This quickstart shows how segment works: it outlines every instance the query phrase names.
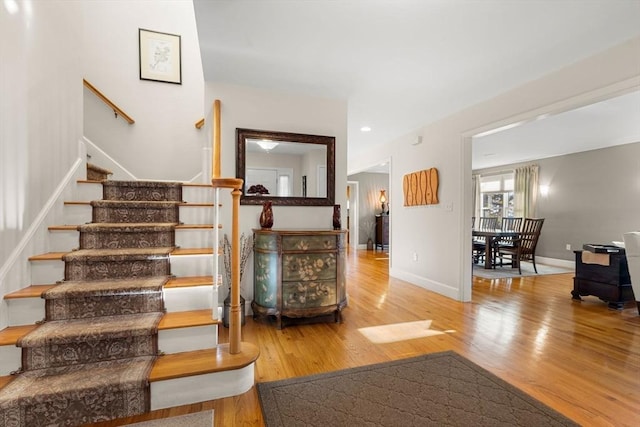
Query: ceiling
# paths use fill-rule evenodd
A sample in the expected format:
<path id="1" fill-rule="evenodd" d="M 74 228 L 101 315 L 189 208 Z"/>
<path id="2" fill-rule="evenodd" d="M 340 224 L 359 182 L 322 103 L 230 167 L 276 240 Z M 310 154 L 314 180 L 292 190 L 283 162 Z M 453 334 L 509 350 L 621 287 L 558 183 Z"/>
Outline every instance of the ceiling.
<path id="1" fill-rule="evenodd" d="M 194 0 L 194 5 L 205 80 L 346 100 L 348 104 L 348 157 L 353 158 L 363 151 L 412 132 L 424 125 L 640 35 L 640 0 L 557 0 L 553 1 L 531 0 L 340 0 L 275 1 L 271 0 Z M 361 132 L 362 126 L 370 126 L 371 132 Z M 485 161 L 496 156 L 483 156 Z"/>
<path id="2" fill-rule="evenodd" d="M 503 130 L 497 130 L 473 139 L 472 152 L 472 166 L 474 170 L 521 162 L 630 143 L 640 142 L 640 90 L 559 114 L 524 123 L 516 123 Z"/>

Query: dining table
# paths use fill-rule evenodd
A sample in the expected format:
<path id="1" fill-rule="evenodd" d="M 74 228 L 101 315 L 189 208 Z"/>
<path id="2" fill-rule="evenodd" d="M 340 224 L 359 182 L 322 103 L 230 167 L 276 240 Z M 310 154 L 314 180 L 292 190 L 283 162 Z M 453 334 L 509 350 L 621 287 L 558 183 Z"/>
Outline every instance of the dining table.
<path id="1" fill-rule="evenodd" d="M 484 269 L 490 269 L 494 268 L 493 261 L 493 252 L 495 248 L 495 242 L 496 242 L 503 238 L 507 238 L 517 242 L 519 235 L 519 231 L 510 231 L 498 229 L 484 230 L 478 230 L 472 229 L 472 237 L 484 237 L 485 247 L 485 256 Z M 518 268 L 519 260 L 515 256 L 512 262 L 512 267 Z"/>

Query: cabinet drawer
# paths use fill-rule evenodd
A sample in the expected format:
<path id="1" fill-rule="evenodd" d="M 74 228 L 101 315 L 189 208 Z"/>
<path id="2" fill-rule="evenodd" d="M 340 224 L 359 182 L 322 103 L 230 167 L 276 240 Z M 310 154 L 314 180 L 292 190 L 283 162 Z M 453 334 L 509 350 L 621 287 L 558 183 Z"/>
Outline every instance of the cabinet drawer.
<path id="1" fill-rule="evenodd" d="M 320 235 L 315 236 L 303 235 L 292 235 L 290 236 L 283 236 L 282 241 L 283 251 L 317 250 L 331 250 L 336 249 L 336 235 L 326 235 L 328 236 Z"/>
<path id="2" fill-rule="evenodd" d="M 283 292 L 282 299 L 283 307 L 287 309 L 299 309 L 329 306 L 337 303 L 336 292 L 336 280 L 318 281 L 294 282 L 289 282 L 283 283 Z"/>
<path id="3" fill-rule="evenodd" d="M 283 256 L 282 275 L 282 281 L 300 281 L 327 280 L 336 278 L 336 255 L 332 253 L 322 253 L 318 254 L 286 254 Z"/>

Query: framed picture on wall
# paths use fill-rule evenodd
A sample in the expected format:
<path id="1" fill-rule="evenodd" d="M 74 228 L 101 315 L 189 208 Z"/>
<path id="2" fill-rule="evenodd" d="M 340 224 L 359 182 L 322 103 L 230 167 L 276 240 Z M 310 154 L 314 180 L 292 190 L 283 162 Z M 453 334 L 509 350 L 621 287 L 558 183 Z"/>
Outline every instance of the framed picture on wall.
<path id="1" fill-rule="evenodd" d="M 181 84 L 181 36 L 177 35 L 159 32 L 143 29 L 139 29 L 139 57 L 140 79 L 178 84 Z"/>

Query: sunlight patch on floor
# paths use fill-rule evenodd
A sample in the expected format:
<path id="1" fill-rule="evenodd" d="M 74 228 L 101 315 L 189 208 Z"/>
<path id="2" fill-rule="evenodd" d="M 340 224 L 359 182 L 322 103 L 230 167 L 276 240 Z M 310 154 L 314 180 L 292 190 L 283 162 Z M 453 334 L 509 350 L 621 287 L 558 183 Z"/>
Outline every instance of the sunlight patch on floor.
<path id="1" fill-rule="evenodd" d="M 439 331 L 430 329 L 432 320 L 424 320 L 420 321 L 407 322 L 363 328 L 357 329 L 370 341 L 377 344 L 395 342 L 419 338 L 434 336 L 453 332 L 455 331 Z"/>

